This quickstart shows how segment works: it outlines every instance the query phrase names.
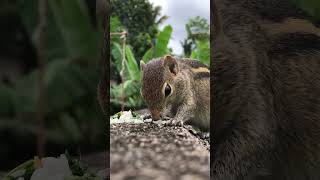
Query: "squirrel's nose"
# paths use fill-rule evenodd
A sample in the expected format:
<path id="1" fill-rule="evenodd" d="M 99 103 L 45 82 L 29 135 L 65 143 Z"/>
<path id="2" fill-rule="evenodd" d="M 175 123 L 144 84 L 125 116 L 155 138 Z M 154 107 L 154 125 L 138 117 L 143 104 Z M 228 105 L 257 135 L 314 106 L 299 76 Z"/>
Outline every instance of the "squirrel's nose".
<path id="1" fill-rule="evenodd" d="M 155 121 L 160 119 L 161 117 L 161 112 L 157 110 L 153 110 L 151 111 L 152 119 L 153 120 Z"/>

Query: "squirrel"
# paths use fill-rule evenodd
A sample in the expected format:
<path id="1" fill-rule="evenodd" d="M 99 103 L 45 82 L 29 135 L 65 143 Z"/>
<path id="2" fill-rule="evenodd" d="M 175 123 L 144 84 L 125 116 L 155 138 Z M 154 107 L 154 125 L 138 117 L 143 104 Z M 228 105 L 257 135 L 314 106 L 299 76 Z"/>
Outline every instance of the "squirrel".
<path id="1" fill-rule="evenodd" d="M 151 114 L 152 120 L 158 120 L 161 118 L 172 118 L 169 124 L 182 126 L 185 123 L 193 125 L 203 131 L 209 131 L 210 123 L 210 71 L 207 66 L 203 64 L 199 61 L 185 58 L 176 58 L 169 55 L 162 58 L 153 59 L 146 64 L 142 61 L 140 61 L 140 65 L 142 72 L 142 81 L 141 94 L 145 101 Z"/>

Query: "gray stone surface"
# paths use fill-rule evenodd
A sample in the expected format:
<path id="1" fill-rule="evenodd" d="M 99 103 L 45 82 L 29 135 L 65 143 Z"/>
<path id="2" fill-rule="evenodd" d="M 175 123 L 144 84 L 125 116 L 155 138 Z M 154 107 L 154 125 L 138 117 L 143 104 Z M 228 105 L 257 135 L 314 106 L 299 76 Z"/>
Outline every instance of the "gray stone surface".
<path id="1" fill-rule="evenodd" d="M 145 123 L 141 124 L 112 124 L 110 130 L 110 149 L 111 179 L 114 180 L 134 179 L 145 180 L 166 180 L 175 179 L 173 180 L 209 179 L 209 165 L 210 159 L 209 146 L 209 142 L 200 138 L 192 133 L 187 128 L 181 127 L 165 126 L 152 123 Z"/>

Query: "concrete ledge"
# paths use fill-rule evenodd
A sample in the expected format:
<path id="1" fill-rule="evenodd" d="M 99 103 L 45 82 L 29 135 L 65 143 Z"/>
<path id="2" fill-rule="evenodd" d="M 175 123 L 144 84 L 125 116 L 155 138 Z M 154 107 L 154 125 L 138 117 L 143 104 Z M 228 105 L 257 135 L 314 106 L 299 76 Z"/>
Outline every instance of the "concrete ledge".
<path id="1" fill-rule="evenodd" d="M 183 127 L 176 127 L 159 125 L 152 123 L 145 123 L 141 124 L 112 124 L 110 128 L 110 152 L 111 174 L 111 179 L 114 180 L 130 179 L 149 180 L 155 179 L 159 180 L 172 179 L 178 180 L 205 179 L 209 179 L 209 164 L 210 160 L 209 145 L 207 141 L 201 139 L 194 135 L 187 129 Z"/>

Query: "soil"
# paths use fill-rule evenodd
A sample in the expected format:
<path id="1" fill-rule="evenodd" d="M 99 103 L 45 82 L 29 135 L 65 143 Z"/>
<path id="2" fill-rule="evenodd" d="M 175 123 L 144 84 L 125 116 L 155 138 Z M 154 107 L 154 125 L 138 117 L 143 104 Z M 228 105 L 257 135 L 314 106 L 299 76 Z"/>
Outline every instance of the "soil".
<path id="1" fill-rule="evenodd" d="M 166 126 L 153 123 L 143 123 L 141 124 L 112 124 L 110 128 L 110 149 L 111 179 L 114 180 L 134 179 L 145 180 L 196 180 L 209 179 L 209 171 L 210 155 L 209 150 L 210 146 L 208 140 L 200 137 L 191 130 L 190 126 L 180 127 Z"/>

